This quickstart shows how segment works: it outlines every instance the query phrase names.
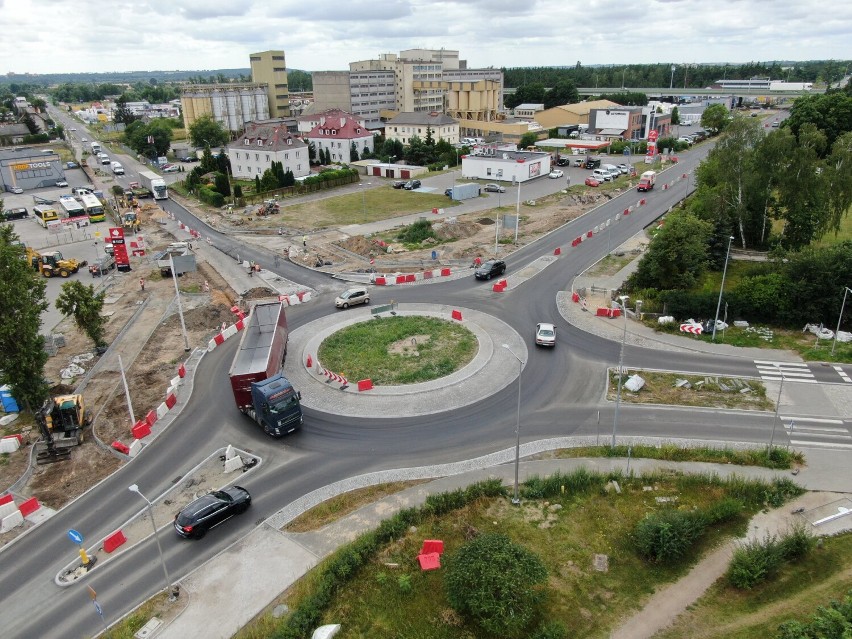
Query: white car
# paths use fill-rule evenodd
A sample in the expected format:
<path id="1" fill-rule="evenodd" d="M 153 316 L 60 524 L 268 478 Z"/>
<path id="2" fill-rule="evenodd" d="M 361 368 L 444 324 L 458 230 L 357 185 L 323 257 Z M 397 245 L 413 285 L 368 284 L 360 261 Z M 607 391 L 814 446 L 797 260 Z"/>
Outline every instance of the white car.
<path id="1" fill-rule="evenodd" d="M 71 127 L 69 130 L 69 131 L 74 132 L 78 131 L 77 130 L 75 127 Z"/>
<path id="2" fill-rule="evenodd" d="M 164 173 L 177 172 L 179 169 L 177 165 L 167 165 L 162 169 Z"/>
<path id="3" fill-rule="evenodd" d="M 9 191 L 15 194 L 21 194 L 25 191 L 20 187 L 14 186 L 16 187 L 8 187 Z"/>
<path id="4" fill-rule="evenodd" d="M 616 165 L 621 174 L 625 175 L 629 173 L 630 171 L 630 167 L 626 164 L 621 163 L 623 164 L 620 164 Z"/>
<path id="5" fill-rule="evenodd" d="M 60 187 L 67 187 L 69 186 L 66 180 L 58 180 L 57 182 L 56 180 L 55 186 Z"/>
<path id="6" fill-rule="evenodd" d="M 682 121 L 681 123 L 680 121 L 680 126 L 690 126 L 692 125 L 692 121 Z"/>
<path id="7" fill-rule="evenodd" d="M 556 179 L 561 178 L 565 175 L 563 171 L 558 169 L 554 169 L 549 173 L 549 177 L 553 179 Z"/>
<path id="8" fill-rule="evenodd" d="M 678 141 L 686 143 L 686 144 L 692 146 L 693 142 L 691 138 L 686 136 L 681 136 L 683 137 L 678 138 Z"/>
<path id="9" fill-rule="evenodd" d="M 545 346 L 555 346 L 556 342 L 556 335 L 555 326 L 550 323 L 539 323 L 536 325 L 535 340 L 536 345 Z"/>
<path id="10" fill-rule="evenodd" d="M 81 142 L 84 143 L 88 141 L 86 138 L 81 138 Z"/>

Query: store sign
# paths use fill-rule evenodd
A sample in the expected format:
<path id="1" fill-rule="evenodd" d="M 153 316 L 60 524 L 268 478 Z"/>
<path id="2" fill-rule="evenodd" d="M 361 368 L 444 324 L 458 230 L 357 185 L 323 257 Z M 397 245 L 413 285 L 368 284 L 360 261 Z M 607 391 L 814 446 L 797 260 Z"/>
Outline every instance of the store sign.
<path id="1" fill-rule="evenodd" d="M 32 163 L 22 164 L 18 164 L 12 165 L 12 169 L 16 171 L 24 171 L 33 169 L 44 168 L 51 168 L 51 162 L 34 162 Z"/>
<path id="2" fill-rule="evenodd" d="M 131 270 L 124 235 L 123 228 L 119 227 L 112 227 L 109 229 L 110 241 L 113 247 L 115 261 L 117 270 L 124 272 Z"/>

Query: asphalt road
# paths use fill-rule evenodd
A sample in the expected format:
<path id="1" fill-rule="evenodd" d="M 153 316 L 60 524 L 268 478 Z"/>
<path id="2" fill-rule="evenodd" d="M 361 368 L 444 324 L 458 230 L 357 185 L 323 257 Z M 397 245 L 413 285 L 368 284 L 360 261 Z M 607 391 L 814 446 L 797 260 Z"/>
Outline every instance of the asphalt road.
<path id="1" fill-rule="evenodd" d="M 232 340 L 206 356 L 196 376 L 195 392 L 181 416 L 136 459 L 0 554 L 4 570 L 0 571 L 0 626 L 5 637 L 90 637 L 102 627 L 82 583 L 62 589 L 52 582 L 58 571 L 76 556 L 76 548 L 65 536 L 70 527 L 82 532 L 89 542 L 104 537 L 145 505 L 126 488 L 135 482 L 150 500 L 161 493 L 216 448 L 233 443 L 264 458 L 263 465 L 243 482 L 253 495 L 251 517 L 238 518 L 197 544 L 166 533 L 160 536 L 172 580 L 180 579 L 286 504 L 312 490 L 349 476 L 376 470 L 458 461 L 514 445 L 516 394 L 502 393 L 455 411 L 403 420 L 347 418 L 308 409 L 303 430 L 284 440 L 271 440 L 232 407 L 226 372 L 238 341 Z M 457 304 L 497 315 L 522 335 L 530 334 L 536 321 L 552 321 L 557 324 L 560 346 L 554 350 L 532 349 L 523 374 L 522 440 L 577 434 L 611 434 L 613 407 L 601 405 L 604 367 L 617 363 L 620 345 L 573 329 L 557 312 L 554 295 L 608 249 L 602 237 L 568 252 L 554 265 L 502 296 L 494 296 L 487 284 L 468 279 L 410 288 L 375 289 L 372 296 L 376 305 L 391 300 Z M 622 405 L 618 434 L 663 437 L 687 436 L 730 441 L 765 441 L 772 415 Z M 102 566 L 83 582 L 95 588 L 108 624 L 161 588 L 163 577 L 152 537 L 145 543 Z M 754 374 L 753 361 L 739 358 L 680 354 L 628 347 L 625 352 L 625 365 L 719 374 Z M 614 200 L 507 258 L 509 274 L 593 227 L 611 219 L 640 198 L 634 191 Z M 205 227 L 173 200 L 158 202 L 213 240 L 215 245 L 320 290 L 328 290 L 330 279 L 287 262 L 275 269 L 272 255 Z M 609 228 L 614 247 L 650 223 L 685 195 L 686 186 L 648 193 L 647 204 Z M 323 298 L 314 303 L 288 309 L 288 322 L 293 329 L 332 310 Z M 704 145 L 683 157 L 676 171 L 692 170 L 709 149 Z M 136 163 L 125 160 L 125 183 L 134 179 Z"/>

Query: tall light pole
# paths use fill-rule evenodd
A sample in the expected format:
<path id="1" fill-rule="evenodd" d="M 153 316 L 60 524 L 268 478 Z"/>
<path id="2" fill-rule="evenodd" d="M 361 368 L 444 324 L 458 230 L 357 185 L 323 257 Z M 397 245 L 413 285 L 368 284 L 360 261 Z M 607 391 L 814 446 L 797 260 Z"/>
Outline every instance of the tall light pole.
<path id="1" fill-rule="evenodd" d="M 614 448 L 616 444 L 616 437 L 618 422 L 620 404 L 623 382 L 623 360 L 627 328 L 627 323 L 626 302 L 629 298 L 627 295 L 618 297 L 621 303 L 621 307 L 624 315 L 624 327 L 619 360 L 618 375 L 617 398 L 615 410 L 611 446 Z"/>
<path id="2" fill-rule="evenodd" d="M 520 219 L 520 193 L 521 181 L 518 179 L 517 190 L 516 218 L 516 223 L 514 244 L 517 245 Z"/>
<path id="3" fill-rule="evenodd" d="M 671 67 L 670 89 L 671 91 L 673 88 L 673 77 L 676 67 L 677 66 L 673 65 Z"/>
<path id="4" fill-rule="evenodd" d="M 128 490 L 136 493 L 145 500 L 149 513 L 154 533 L 154 537 L 156 541 L 163 570 L 165 579 L 165 592 L 169 593 L 171 586 L 171 581 L 167 569 L 158 535 L 157 527 L 154 520 L 153 505 L 141 492 L 137 484 L 134 484 L 128 487 Z M 170 593 L 170 600 L 174 600 L 175 595 Z"/>
<path id="5" fill-rule="evenodd" d="M 520 417 L 521 395 L 521 379 L 524 362 L 510 347 L 509 345 L 505 343 L 501 345 L 512 354 L 516 358 L 519 363 L 518 390 L 517 415 L 516 428 L 516 442 L 513 497 L 511 501 L 513 505 L 520 505 L 519 492 L 519 457 L 520 435 Z"/>
<path id="6" fill-rule="evenodd" d="M 852 291 L 849 287 L 844 287 L 844 294 L 837 326 L 831 351 L 832 357 L 834 354 L 837 341 L 837 334 L 840 330 L 841 323 L 844 310 L 845 306 L 846 298 L 848 292 Z"/>
<path id="7" fill-rule="evenodd" d="M 723 272 L 723 275 L 720 287 L 720 290 L 712 333 L 711 342 L 715 341 L 716 330 L 717 326 L 721 303 L 726 272 L 732 241 L 735 237 L 730 235 Z"/>

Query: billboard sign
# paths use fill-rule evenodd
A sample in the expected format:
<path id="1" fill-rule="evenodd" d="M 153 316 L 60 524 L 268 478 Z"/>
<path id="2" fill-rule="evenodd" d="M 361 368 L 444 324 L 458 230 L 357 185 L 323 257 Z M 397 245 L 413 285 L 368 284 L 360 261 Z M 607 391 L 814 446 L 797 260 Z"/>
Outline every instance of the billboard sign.
<path id="1" fill-rule="evenodd" d="M 126 272 L 131 270 L 124 235 L 123 228 L 119 227 L 110 227 L 109 232 L 110 242 L 113 246 L 114 256 L 116 267 L 118 271 Z"/>

